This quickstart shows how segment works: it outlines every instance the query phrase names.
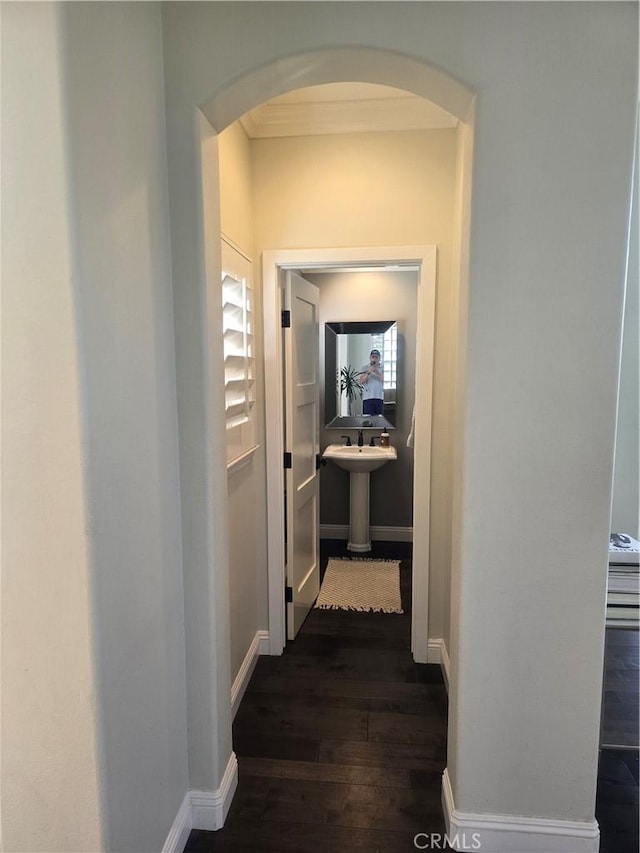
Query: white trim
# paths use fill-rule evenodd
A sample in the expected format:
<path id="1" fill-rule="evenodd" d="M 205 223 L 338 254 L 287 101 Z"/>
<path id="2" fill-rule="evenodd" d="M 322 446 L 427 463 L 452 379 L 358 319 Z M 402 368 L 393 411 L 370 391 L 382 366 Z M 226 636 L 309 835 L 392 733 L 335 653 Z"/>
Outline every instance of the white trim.
<path id="1" fill-rule="evenodd" d="M 431 101 L 463 122 L 467 120 L 473 104 L 473 94 L 463 85 L 443 71 L 420 60 L 386 49 L 350 46 L 326 47 L 289 56 L 282 56 L 243 75 L 217 93 L 200 108 L 214 128 L 219 132 L 255 107 L 287 92 L 294 86 L 298 89 L 328 83 L 342 83 L 346 81 L 356 81 L 387 85 L 409 91 Z"/>
<path id="2" fill-rule="evenodd" d="M 426 662 L 430 664 L 440 664 L 445 682 L 447 693 L 449 693 L 450 673 L 450 661 L 444 638 L 428 639 L 427 654 L 427 658 Z"/>
<path id="3" fill-rule="evenodd" d="M 372 526 L 369 530 L 371 540 L 378 541 L 403 542 L 413 542 L 413 527 Z M 349 536 L 349 525 L 320 524 L 320 537 L 325 539 L 348 540 Z"/>
<path id="4" fill-rule="evenodd" d="M 236 472 L 247 465 L 252 459 L 259 448 L 259 445 L 255 444 L 236 457 L 227 462 L 227 473 L 230 474 Z"/>
<path id="5" fill-rule="evenodd" d="M 473 844 L 475 832 L 476 849 L 490 851 L 494 853 L 598 853 L 600 832 L 597 821 L 575 821 L 494 814 L 461 813 L 455 807 L 451 784 L 447 768 L 445 768 L 442 781 L 442 801 L 448 837 L 450 844 L 456 835 L 461 840 L 464 835 L 467 846 L 451 845 L 455 849 L 471 849 L 469 845 Z"/>
<path id="6" fill-rule="evenodd" d="M 232 752 L 219 788 L 214 791 L 191 791 L 190 796 L 192 819 L 192 828 L 213 831 L 222 828 L 238 783 L 238 770 L 236 754 Z"/>
<path id="7" fill-rule="evenodd" d="M 186 792 L 185 796 L 160 853 L 182 853 L 186 844 L 192 828 L 192 816 L 190 792 Z"/>
<path id="8" fill-rule="evenodd" d="M 251 677 L 259 656 L 265 654 L 269 654 L 269 632 L 264 630 L 258 630 L 253 639 L 233 683 L 231 690 L 232 719 L 234 719 Z"/>
<path id="9" fill-rule="evenodd" d="M 217 830 L 223 827 L 238 781 L 238 770 L 236 754 L 232 752 L 219 788 L 214 791 L 188 791 L 185 796 L 160 853 L 182 853 L 192 829 Z"/>
<path id="10" fill-rule="evenodd" d="M 435 335 L 436 265 L 437 254 L 435 246 L 425 247 L 418 279 L 417 304 L 416 357 L 414 404 L 413 452 L 414 456 L 413 503 L 413 530 L 411 629 L 411 650 L 414 660 L 421 662 L 427 658 L 428 628 L 430 552 L 432 424 Z"/>
<path id="11" fill-rule="evenodd" d="M 284 449 L 283 410 L 283 390 L 282 386 L 283 366 L 281 319 L 282 296 L 279 284 L 279 271 L 274 260 L 263 255 L 263 365 L 265 400 L 265 426 L 267 493 L 267 545 L 268 603 L 270 642 L 270 655 L 278 655 L 282 653 L 285 643 L 285 605 L 283 591 L 285 587 L 284 498 L 284 472 L 282 464 L 282 456 Z"/>
<path id="12" fill-rule="evenodd" d="M 262 103 L 239 119 L 249 138 L 266 138 L 344 133 L 442 129 L 456 127 L 459 121 L 448 112 L 422 97 L 399 91 L 395 97 L 385 96 L 381 98 L 377 92 L 357 100 L 351 99 L 323 100 L 320 105 L 316 100 L 284 100 L 290 95 Z"/>
<path id="13" fill-rule="evenodd" d="M 283 410 L 281 325 L 279 275 L 285 269 L 321 270 L 326 268 L 392 264 L 418 266 L 418 315 L 416 349 L 416 405 L 414 457 L 414 513 L 419 510 L 421 523 L 413 525 L 412 595 L 412 652 L 415 660 L 424 661 L 427 655 L 428 617 L 432 401 L 433 379 L 433 350 L 435 333 L 436 249 L 434 245 L 420 246 L 267 250 L 263 252 L 263 303 L 265 370 L 265 413 L 268 525 L 268 572 L 270 645 L 271 655 L 281 654 L 285 643 L 284 584 L 284 486 L 282 462 L 283 440 L 282 414 Z"/>
<path id="14" fill-rule="evenodd" d="M 243 248 L 230 237 L 223 231 L 221 230 L 220 236 L 222 241 L 226 242 L 228 246 L 232 248 L 236 252 L 240 255 L 248 262 L 253 266 L 253 261 L 249 251 Z"/>

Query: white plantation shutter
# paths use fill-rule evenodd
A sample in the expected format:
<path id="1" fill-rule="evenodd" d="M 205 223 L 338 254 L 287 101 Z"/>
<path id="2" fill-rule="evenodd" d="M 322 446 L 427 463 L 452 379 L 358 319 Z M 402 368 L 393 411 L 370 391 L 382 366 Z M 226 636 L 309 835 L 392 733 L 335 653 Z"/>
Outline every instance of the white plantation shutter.
<path id="1" fill-rule="evenodd" d="M 225 402 L 225 411 L 227 434 L 227 461 L 241 454 L 254 445 L 255 369 L 254 308 L 250 261 L 223 239 L 222 244 L 222 287 Z"/>
<path id="2" fill-rule="evenodd" d="M 240 280 L 223 270 L 222 294 L 223 302 L 223 323 L 225 370 L 225 405 L 227 429 L 249 420 L 255 401 L 254 380 L 254 356 L 252 291 L 245 277 Z"/>

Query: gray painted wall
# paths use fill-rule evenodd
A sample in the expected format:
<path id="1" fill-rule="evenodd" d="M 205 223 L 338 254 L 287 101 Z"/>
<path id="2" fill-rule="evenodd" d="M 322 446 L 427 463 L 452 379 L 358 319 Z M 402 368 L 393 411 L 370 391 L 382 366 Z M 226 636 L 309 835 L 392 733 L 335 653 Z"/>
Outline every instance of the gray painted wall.
<path id="1" fill-rule="evenodd" d="M 83 379 L 85 439 L 90 461 L 86 471 L 91 535 L 93 612 L 104 785 L 106 849 L 117 851 L 157 851 L 163 843 L 187 788 L 185 661 L 175 365 L 171 278 L 160 10 L 156 4 L 71 3 L 64 7 L 68 111 L 77 258 L 75 289 Z"/>
<path id="2" fill-rule="evenodd" d="M 18 4 L 2 9 L 3 147 L 3 379 L 3 453 L 12 461 L 8 483 L 3 465 L 3 647 L 2 816 L 4 849 L 15 851 L 160 851 L 188 788 L 185 650 L 174 338 L 160 6 L 154 3 Z M 17 621 L 6 623 L 7 605 Z"/>
<path id="3" fill-rule="evenodd" d="M 0 799 L 3 851 L 90 851 L 104 849 L 103 817 L 94 641 L 90 600 L 90 517 L 86 503 L 86 449 L 82 427 L 81 372 L 75 315 L 73 232 L 75 225 L 71 201 L 64 68 L 59 4 L 15 3 L 1 6 L 2 118 L 2 575 L 2 686 Z"/>
<path id="4" fill-rule="evenodd" d="M 370 480 L 370 520 L 372 525 L 410 527 L 413 523 L 413 451 L 405 445 L 410 428 L 415 388 L 417 280 L 415 272 L 363 273 L 346 273 L 309 274 L 305 276 L 320 288 L 321 360 L 324 355 L 323 323 L 335 321 L 394 319 L 398 320 L 398 338 L 401 388 L 398 392 L 396 429 L 390 432 L 391 442 L 397 449 L 398 459 L 372 474 Z M 320 504 L 320 524 L 349 524 L 349 474 L 329 462 L 321 471 Z M 324 419 L 321 405 L 321 449 L 332 443 L 344 443 L 341 434 L 350 434 L 355 442 L 357 431 L 324 429 Z"/>

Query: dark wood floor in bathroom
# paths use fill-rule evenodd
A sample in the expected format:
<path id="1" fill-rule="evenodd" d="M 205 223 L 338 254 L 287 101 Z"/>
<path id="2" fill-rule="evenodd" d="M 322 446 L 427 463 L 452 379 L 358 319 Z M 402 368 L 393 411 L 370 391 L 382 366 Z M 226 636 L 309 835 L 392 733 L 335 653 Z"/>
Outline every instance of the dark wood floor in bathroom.
<path id="1" fill-rule="evenodd" d="M 184 853 L 341 853 L 407 853 L 416 849 L 413 840 L 416 833 L 445 833 L 440 798 L 442 772 L 446 762 L 447 695 L 439 666 L 415 665 L 410 654 L 410 546 L 375 542 L 373 556 L 400 558 L 403 615 L 312 610 L 295 642 L 289 644 L 281 657 L 260 657 L 234 723 L 233 740 L 239 764 L 239 785 L 224 828 L 217 833 L 193 830 Z M 603 755 L 598 791 L 603 853 L 638 853 L 637 832 L 633 833 L 633 796 L 637 807 L 637 751 L 607 750 Z M 329 556 L 347 555 L 343 543 L 323 541 L 323 566 Z"/>

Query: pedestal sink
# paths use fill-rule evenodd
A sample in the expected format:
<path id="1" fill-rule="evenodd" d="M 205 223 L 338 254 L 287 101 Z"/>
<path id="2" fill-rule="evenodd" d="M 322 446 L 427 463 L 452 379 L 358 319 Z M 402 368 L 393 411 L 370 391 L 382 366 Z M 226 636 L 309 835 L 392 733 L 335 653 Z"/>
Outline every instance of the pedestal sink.
<path id="1" fill-rule="evenodd" d="M 371 550 L 371 544 L 369 536 L 369 518 L 370 504 L 369 499 L 370 473 L 390 461 L 397 459 L 397 450 L 393 447 L 343 445 L 333 444 L 324 449 L 323 458 L 330 460 L 339 467 L 350 472 L 350 531 L 347 549 L 354 552 L 367 552 Z"/>

